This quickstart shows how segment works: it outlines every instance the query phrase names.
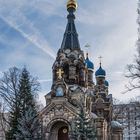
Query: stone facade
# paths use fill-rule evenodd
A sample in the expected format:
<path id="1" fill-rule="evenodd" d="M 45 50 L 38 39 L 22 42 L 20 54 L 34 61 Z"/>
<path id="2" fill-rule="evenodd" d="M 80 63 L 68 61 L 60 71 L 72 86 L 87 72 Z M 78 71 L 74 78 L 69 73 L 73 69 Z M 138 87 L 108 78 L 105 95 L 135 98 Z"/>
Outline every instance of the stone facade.
<path id="1" fill-rule="evenodd" d="M 53 74 L 53 82 L 51 90 L 45 97 L 46 101 L 46 107 L 42 110 L 40 114 L 42 122 L 42 135 L 44 140 L 66 140 L 70 139 L 70 137 L 72 130 L 72 123 L 79 114 L 80 106 L 82 103 L 84 108 L 86 112 L 87 112 L 91 119 L 94 119 L 96 125 L 97 137 L 98 140 L 122 140 L 122 128 L 120 127 L 112 126 L 112 95 L 108 93 L 108 84 L 106 80 L 106 72 L 102 69 L 101 62 L 99 68 L 95 74 L 96 80 L 96 84 L 94 84 L 93 79 L 93 72 L 94 66 L 92 62 L 88 59 L 88 53 L 86 59 L 84 56 L 84 52 L 80 48 L 78 37 L 74 22 L 75 17 L 74 13 L 76 9 L 76 2 L 73 0 L 69 0 L 67 4 L 67 9 L 69 13 L 67 17 L 68 18 L 68 22 L 61 47 L 58 51 L 57 56 L 52 68 Z M 80 100 L 83 98 L 84 96 L 84 100 Z"/>

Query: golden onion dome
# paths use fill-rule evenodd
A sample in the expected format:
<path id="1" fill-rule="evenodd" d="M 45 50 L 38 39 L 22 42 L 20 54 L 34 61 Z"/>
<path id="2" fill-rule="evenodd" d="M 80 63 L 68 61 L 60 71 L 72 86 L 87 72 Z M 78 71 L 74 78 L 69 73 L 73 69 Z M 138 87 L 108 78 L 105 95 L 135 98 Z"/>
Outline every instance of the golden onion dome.
<path id="1" fill-rule="evenodd" d="M 68 0 L 67 5 L 67 9 L 72 8 L 74 8 L 76 11 L 77 6 L 77 2 L 74 0 Z"/>

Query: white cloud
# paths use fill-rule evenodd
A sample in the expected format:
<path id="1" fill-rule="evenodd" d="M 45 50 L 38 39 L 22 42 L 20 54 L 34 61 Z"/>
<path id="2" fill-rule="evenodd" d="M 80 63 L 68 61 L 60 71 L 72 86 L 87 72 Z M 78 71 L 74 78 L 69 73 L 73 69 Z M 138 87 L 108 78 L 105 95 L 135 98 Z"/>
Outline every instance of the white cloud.
<path id="1" fill-rule="evenodd" d="M 124 79 L 124 70 L 127 64 L 128 64 L 132 63 L 134 54 L 135 54 L 136 48 L 135 43 L 136 45 L 137 35 L 137 23 L 136 25 L 137 13 L 136 11 L 137 7 L 137 3 L 134 1 L 128 0 L 120 1 L 113 1 L 107 0 L 109 1 L 99 2 L 96 1 L 92 2 L 90 0 L 90 4 L 88 8 L 84 8 L 87 6 L 83 5 L 82 4 L 83 7 L 78 11 L 80 15 L 78 19 L 80 24 L 81 24 L 83 28 L 84 26 L 88 27 L 84 29 L 88 30 L 83 34 L 80 34 L 82 42 L 86 40 L 91 43 L 91 47 L 92 46 L 89 50 L 90 57 L 93 61 L 95 66 L 95 72 L 99 66 L 99 62 L 98 58 L 99 56 L 103 56 L 103 60 L 102 65 L 104 69 L 105 69 L 107 73 L 107 77 L 106 77 L 110 82 L 110 93 L 111 93 L 115 96 L 121 99 L 121 94 L 125 89 L 124 87 L 128 80 L 129 79 Z M 133 97 L 129 93 L 127 98 Z M 136 95 L 136 91 L 133 91 L 133 95 Z M 121 1 L 121 5 L 119 4 Z M 94 4 L 97 3 L 96 5 Z"/>
<path id="2" fill-rule="evenodd" d="M 2 77 L 3 73 L 4 72 L 0 71 L 0 77 Z"/>
<path id="3" fill-rule="evenodd" d="M 78 33 L 80 37 L 80 44 L 85 44 L 88 42 L 92 46 L 89 51 L 91 59 L 94 61 L 95 67 L 95 71 L 98 67 L 99 62 L 98 58 L 101 54 L 103 57 L 103 67 L 107 73 L 107 78 L 110 83 L 110 92 L 116 97 L 121 98 L 121 97 L 125 98 L 125 96 L 120 93 L 124 90 L 124 86 L 127 81 L 124 77 L 123 73 L 126 65 L 132 62 L 135 51 L 135 43 L 137 39 L 137 26 L 136 21 L 137 17 L 136 8 L 137 10 L 137 5 L 136 1 L 129 0 L 125 0 L 111 1 L 113 0 L 99 1 L 88 0 L 86 1 L 79 1 L 79 7 L 76 14 L 76 19 L 78 22 L 78 24 L 76 23 L 78 29 Z M 55 39 L 56 33 L 56 29 L 61 28 L 59 31 L 63 31 L 66 25 L 60 25 L 57 21 L 59 16 L 62 19 L 67 13 L 64 7 L 66 0 L 62 0 L 60 1 L 56 0 L 52 1 L 48 0 L 30 0 L 30 2 L 27 0 L 0 0 L 0 17 L 11 26 L 16 30 L 25 38 L 33 44 L 31 47 L 35 46 L 39 48 L 48 55 L 55 59 L 55 54 L 53 50 L 50 46 L 55 43 L 57 48 L 59 48 L 58 43 L 60 40 Z M 35 56 L 31 58 L 24 52 L 19 50 L 14 52 L 7 58 L 7 65 L 9 64 L 10 58 L 13 58 L 15 65 L 21 61 L 26 62 L 29 66 L 33 73 L 38 74 L 41 80 L 40 81 L 43 85 L 43 91 L 41 95 L 41 100 L 44 100 L 44 96 L 47 92 L 44 92 L 45 88 L 48 92 L 51 84 L 51 67 L 53 62 L 48 57 L 40 56 Z M 44 26 L 36 26 L 37 22 L 44 22 L 44 18 L 46 23 L 50 23 L 47 28 L 52 28 L 51 30 L 53 32 L 47 32 L 48 38 L 44 35 L 45 22 Z M 55 21 L 57 23 L 53 29 L 51 24 Z M 18 54 L 17 57 L 21 59 L 16 60 L 15 54 Z M 23 61 L 23 57 L 30 59 L 25 61 Z M 36 13 L 39 14 L 37 19 Z M 52 19 L 56 17 L 56 20 Z M 20 46 L 20 43 L 16 45 Z M 127 96 L 131 97 L 130 94 Z M 66 19 L 64 17 L 64 22 Z"/>
<path id="4" fill-rule="evenodd" d="M 40 83 L 51 82 L 52 82 L 52 79 L 43 79 L 41 80 L 42 79 L 38 80 Z"/>
<path id="5" fill-rule="evenodd" d="M 54 60 L 56 55 L 55 53 L 49 45 L 46 39 L 41 35 L 40 31 L 36 29 L 33 23 L 25 17 L 26 13 L 24 13 L 24 9 L 26 9 L 26 7 L 23 8 L 24 4 L 27 5 L 27 3 L 20 3 L 22 2 L 16 4 L 17 8 L 13 8 L 16 6 L 12 3 L 6 3 L 6 5 L 1 5 L 2 8 L 0 10 L 0 18 L 3 20 L 17 31 L 25 38 L 35 45 L 37 47 L 43 51 L 47 54 L 50 55 Z M 7 10 L 7 5 L 10 8 L 8 9 Z M 7 13 L 8 10 L 11 13 Z"/>

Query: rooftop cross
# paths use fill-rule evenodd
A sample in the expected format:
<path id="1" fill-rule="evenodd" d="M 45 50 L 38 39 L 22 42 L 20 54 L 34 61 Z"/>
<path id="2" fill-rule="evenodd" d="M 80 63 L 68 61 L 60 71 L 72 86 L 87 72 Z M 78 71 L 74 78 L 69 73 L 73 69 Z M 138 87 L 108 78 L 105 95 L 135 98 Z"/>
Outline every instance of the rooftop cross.
<path id="1" fill-rule="evenodd" d="M 88 44 L 85 45 L 86 51 L 86 56 L 88 59 L 88 50 L 91 46 Z"/>
<path id="2" fill-rule="evenodd" d="M 99 58 L 98 56 L 100 63 L 100 67 L 102 63 L 102 58 L 104 57 L 101 56 Z"/>
<path id="3" fill-rule="evenodd" d="M 86 44 L 85 47 L 87 48 L 92 47 L 88 44 Z"/>
<path id="4" fill-rule="evenodd" d="M 56 73 L 57 73 L 58 77 L 58 79 L 62 79 L 62 74 L 65 72 L 60 68 L 59 68 Z"/>

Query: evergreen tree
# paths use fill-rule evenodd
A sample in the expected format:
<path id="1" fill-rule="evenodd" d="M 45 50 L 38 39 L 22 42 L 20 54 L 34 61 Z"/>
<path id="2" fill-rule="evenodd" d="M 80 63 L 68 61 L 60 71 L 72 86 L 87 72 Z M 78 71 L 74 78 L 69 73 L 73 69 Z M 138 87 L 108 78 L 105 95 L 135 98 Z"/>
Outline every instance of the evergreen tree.
<path id="1" fill-rule="evenodd" d="M 28 71 L 27 71 L 25 67 L 22 72 L 21 77 L 19 81 L 19 92 L 20 102 L 19 106 L 20 112 L 20 117 L 17 119 L 18 123 L 16 134 L 15 133 L 16 140 L 39 140 L 40 138 L 40 125 L 38 117 L 38 114 L 36 108 L 35 102 L 34 93 L 32 93 L 32 82 L 30 80 L 30 76 Z"/>
<path id="2" fill-rule="evenodd" d="M 73 124 L 72 125 L 72 131 L 71 138 L 74 140 L 96 140 L 96 132 L 94 120 L 90 117 L 88 113 L 87 114 L 84 108 L 84 105 L 80 104 L 80 112 L 78 116 L 75 120 Z"/>
<path id="3" fill-rule="evenodd" d="M 22 108 L 29 110 L 24 106 L 23 108 L 23 103 L 25 106 L 23 99 L 24 98 L 22 93 L 25 91 L 22 92 L 23 86 L 22 87 L 20 86 L 22 82 L 21 81 L 22 78 L 25 79 L 23 78 L 27 79 L 23 76 L 26 72 L 28 74 L 27 81 L 30 83 L 29 86 L 25 85 L 30 93 L 32 93 L 32 95 L 37 92 L 39 88 L 39 84 L 36 79 L 31 77 L 25 68 L 22 73 L 21 75 L 21 71 L 15 67 L 12 68 L 10 68 L 9 71 L 5 72 L 4 73 L 3 77 L 0 80 L 0 95 L 5 102 L 7 106 L 7 108 L 9 112 L 9 117 L 8 121 L 6 121 L 8 125 L 8 129 L 6 133 L 6 140 L 16 140 L 16 135 L 19 131 L 18 128 L 19 122 L 20 117 L 21 119 L 22 113 L 22 112 L 26 112 L 22 110 L 24 109 Z M 30 99 L 32 99 L 33 96 L 27 97 Z M 31 106 L 34 107 L 35 105 L 35 103 L 32 104 Z M 36 109 L 35 112 L 37 113 Z M 27 99 L 28 98 L 24 99 L 27 100 Z M 20 85 L 19 83 L 20 80 Z M 29 102 L 28 103 L 29 105 Z"/>
<path id="4" fill-rule="evenodd" d="M 41 129 L 39 121 L 37 114 L 33 109 L 31 106 L 27 108 L 27 109 L 18 120 L 18 131 L 16 135 L 16 140 L 40 140 L 41 138 Z"/>
<path id="5" fill-rule="evenodd" d="M 6 133 L 6 140 L 15 140 L 16 139 L 14 135 L 15 133 L 16 135 L 18 123 L 18 119 L 20 115 L 19 111 L 15 110 L 13 110 L 10 112 L 9 121 L 9 128 L 7 132 Z"/>

